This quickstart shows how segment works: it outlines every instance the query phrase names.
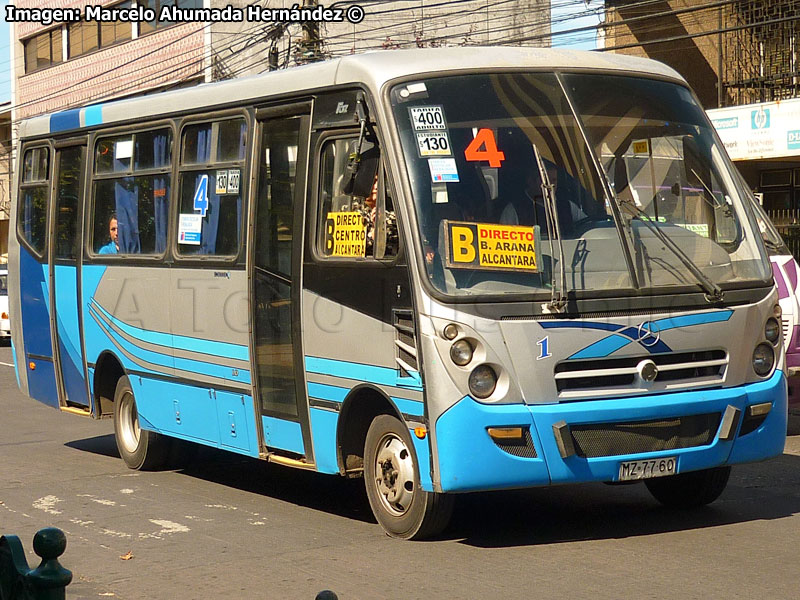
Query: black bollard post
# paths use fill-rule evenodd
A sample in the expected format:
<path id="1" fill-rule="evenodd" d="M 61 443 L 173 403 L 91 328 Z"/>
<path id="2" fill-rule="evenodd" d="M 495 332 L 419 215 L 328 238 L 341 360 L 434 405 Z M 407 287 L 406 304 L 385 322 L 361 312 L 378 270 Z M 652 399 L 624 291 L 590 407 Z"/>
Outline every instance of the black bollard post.
<path id="1" fill-rule="evenodd" d="M 37 569 L 29 570 L 24 550 L 17 536 L 0 536 L 0 600 L 65 600 L 65 589 L 72 579 L 72 573 L 61 565 L 58 560 L 66 548 L 66 538 L 63 532 L 56 528 L 45 528 L 36 533 L 33 540 L 34 551 L 42 560 Z"/>
<path id="2" fill-rule="evenodd" d="M 34 600 L 65 600 L 65 587 L 72 581 L 72 573 L 61 565 L 57 559 L 65 552 L 67 542 L 65 534 L 60 530 L 52 527 L 43 529 L 36 533 L 33 540 L 33 550 L 42 560 L 39 566 L 28 573 L 26 578 L 32 592 Z"/>

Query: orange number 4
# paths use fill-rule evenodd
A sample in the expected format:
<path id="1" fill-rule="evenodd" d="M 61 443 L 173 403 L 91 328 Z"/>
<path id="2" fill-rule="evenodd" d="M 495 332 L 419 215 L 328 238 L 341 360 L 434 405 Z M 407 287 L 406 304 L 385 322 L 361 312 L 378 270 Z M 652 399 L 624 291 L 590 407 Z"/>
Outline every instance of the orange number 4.
<path id="1" fill-rule="evenodd" d="M 482 128 L 477 133 L 464 152 L 466 160 L 471 161 L 488 161 L 490 167 L 500 167 L 502 162 L 505 158 L 504 153 L 498 150 L 492 129 Z"/>

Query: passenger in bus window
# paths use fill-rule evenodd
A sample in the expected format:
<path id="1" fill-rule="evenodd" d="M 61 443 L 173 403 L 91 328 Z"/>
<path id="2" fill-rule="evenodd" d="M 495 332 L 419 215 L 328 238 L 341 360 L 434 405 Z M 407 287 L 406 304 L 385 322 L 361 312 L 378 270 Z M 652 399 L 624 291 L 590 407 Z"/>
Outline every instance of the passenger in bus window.
<path id="1" fill-rule="evenodd" d="M 119 254 L 118 233 L 118 221 L 115 214 L 109 218 L 109 235 L 110 241 L 99 249 L 98 254 Z"/>

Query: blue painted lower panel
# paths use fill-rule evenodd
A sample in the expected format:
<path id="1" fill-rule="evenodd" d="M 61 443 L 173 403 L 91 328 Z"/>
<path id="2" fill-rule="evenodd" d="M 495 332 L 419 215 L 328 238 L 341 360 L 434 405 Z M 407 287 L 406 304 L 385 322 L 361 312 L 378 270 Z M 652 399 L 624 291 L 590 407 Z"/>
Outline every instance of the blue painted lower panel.
<path id="1" fill-rule="evenodd" d="M 33 398 L 43 403 L 56 408 L 59 406 L 55 375 L 54 365 L 52 361 L 42 360 L 29 357 L 27 368 L 29 391 L 29 395 Z M 31 363 L 36 368 L 30 369 Z"/>
<path id="2" fill-rule="evenodd" d="M 248 395 L 225 392 L 212 392 L 208 389 L 141 377 L 132 375 L 131 382 L 137 405 L 141 427 L 168 435 L 256 457 L 259 455 L 252 397 Z"/>
<path id="3" fill-rule="evenodd" d="M 52 362 L 53 351 L 50 324 L 50 307 L 49 268 L 47 264 L 42 264 L 22 246 L 19 257 L 19 279 L 21 302 L 21 326 L 23 333 L 23 348 L 25 359 L 24 367 L 28 384 L 28 393 L 33 398 L 54 407 L 59 405 L 54 366 Z M 31 356 L 47 357 L 50 361 L 36 359 Z M 30 369 L 30 363 L 34 363 L 35 369 Z"/>
<path id="4" fill-rule="evenodd" d="M 420 439 L 411 431 L 411 438 L 413 442 L 418 461 L 418 467 L 420 480 L 420 484 L 423 490 L 431 492 L 434 491 L 431 475 L 431 466 L 429 442 L 429 438 L 427 435 L 424 439 Z"/>
<path id="5" fill-rule="evenodd" d="M 336 435 L 339 413 L 328 410 L 323 410 L 312 407 L 310 411 L 310 419 L 314 450 L 314 457 L 318 471 L 331 474 L 340 472 L 337 459 Z"/>
<path id="6" fill-rule="evenodd" d="M 676 455 L 678 472 L 682 472 L 766 459 L 781 454 L 784 445 L 787 419 L 786 381 L 782 372 L 776 372 L 769 380 L 739 387 L 624 398 L 545 405 L 484 405 L 466 396 L 440 417 L 435 426 L 442 491 L 463 491 L 542 486 L 551 483 L 571 483 L 591 481 L 612 481 L 617 479 L 620 461 Z M 716 438 L 708 445 L 693 448 L 595 458 L 570 457 L 561 459 L 551 425 L 563 420 L 569 425 L 607 423 L 656 419 L 724 411 L 729 404 L 744 412 L 748 406 L 769 401 L 774 405 L 764 423 L 755 431 L 728 442 Z M 529 426 L 538 459 L 520 458 L 507 453 L 494 444 L 486 432 L 487 426 Z"/>
<path id="7" fill-rule="evenodd" d="M 301 455 L 305 454 L 301 427 L 297 422 L 280 419 L 273 417 L 263 416 L 262 419 L 265 443 L 267 447 L 290 451 Z"/>

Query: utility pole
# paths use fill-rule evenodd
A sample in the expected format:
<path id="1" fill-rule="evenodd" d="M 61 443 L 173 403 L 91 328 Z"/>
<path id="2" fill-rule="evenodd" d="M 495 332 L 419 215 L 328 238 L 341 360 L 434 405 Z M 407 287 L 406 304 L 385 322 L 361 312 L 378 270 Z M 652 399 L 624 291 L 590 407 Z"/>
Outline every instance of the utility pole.
<path id="1" fill-rule="evenodd" d="M 302 22 L 303 38 L 298 44 L 297 63 L 303 63 L 314 62 L 322 59 L 322 41 L 320 37 L 319 25 L 318 21 L 308 21 Z M 316 0 L 303 0 L 303 10 L 313 10 L 317 5 Z"/>

